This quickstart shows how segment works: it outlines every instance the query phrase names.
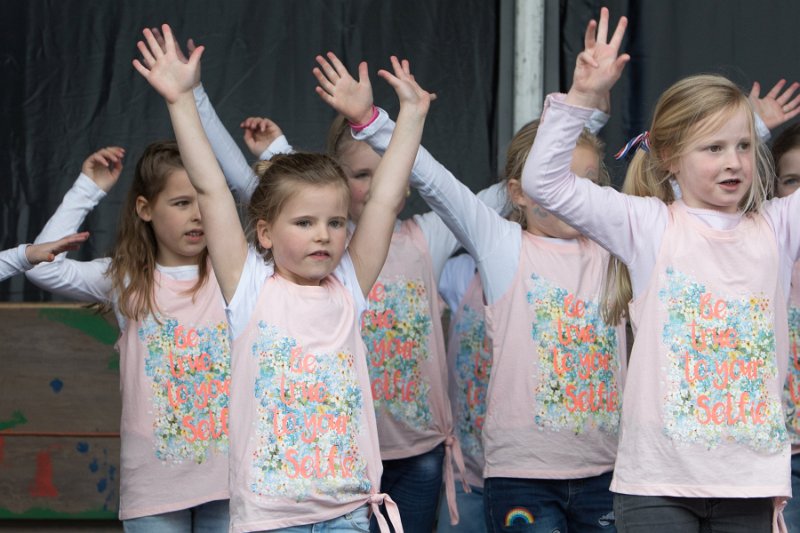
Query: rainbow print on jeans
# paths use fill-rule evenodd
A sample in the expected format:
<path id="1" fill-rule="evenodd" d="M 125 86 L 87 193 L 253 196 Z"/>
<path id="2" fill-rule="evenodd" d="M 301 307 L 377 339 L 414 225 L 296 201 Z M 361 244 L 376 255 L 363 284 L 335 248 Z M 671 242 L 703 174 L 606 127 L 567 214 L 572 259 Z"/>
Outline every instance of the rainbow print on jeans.
<path id="1" fill-rule="evenodd" d="M 180 462 L 187 460 L 202 464 L 210 451 L 228 452 L 228 426 L 230 342 L 227 325 L 223 321 L 211 327 L 184 325 L 173 319 L 149 316 L 143 321 L 137 335 L 148 351 L 145 362 L 145 372 L 152 381 L 152 398 L 156 455 L 162 461 Z"/>
<path id="2" fill-rule="evenodd" d="M 343 350 L 330 353 L 309 353 L 294 339 L 262 321 L 258 325 L 258 336 L 250 351 L 258 362 L 258 373 L 254 386 L 254 395 L 258 402 L 256 425 L 256 442 L 249 480 L 251 492 L 259 495 L 289 497 L 301 501 L 313 495 L 323 495 L 338 499 L 346 498 L 347 494 L 364 494 L 369 492 L 371 485 L 367 477 L 366 462 L 359 449 L 357 438 L 361 431 L 362 392 L 359 386 L 353 354 Z"/>
<path id="3" fill-rule="evenodd" d="M 667 389 L 663 407 L 664 433 L 675 441 L 703 445 L 710 449 L 724 442 L 736 442 L 759 452 L 774 453 L 784 449 L 787 438 L 780 398 L 770 394 L 767 384 L 778 376 L 775 349 L 773 305 L 769 298 L 759 295 L 730 298 L 714 293 L 688 275 L 668 267 L 664 286 L 658 296 L 667 309 L 667 318 L 661 338 L 667 349 Z"/>
<path id="4" fill-rule="evenodd" d="M 617 434 L 619 419 L 619 393 L 616 376 L 619 367 L 616 329 L 606 325 L 601 318 L 596 302 L 581 299 L 535 273 L 527 281 L 528 290 L 527 298 L 535 317 L 530 331 L 537 351 L 534 358 L 538 363 L 537 387 L 535 391 L 536 404 L 534 408 L 535 421 L 538 426 L 554 430 L 568 430 L 578 434 L 595 429 L 611 434 Z"/>
<path id="5" fill-rule="evenodd" d="M 390 281 L 380 278 L 368 295 L 369 309 L 363 314 L 361 333 L 369 352 L 369 368 L 374 406 L 378 417 L 382 416 L 383 408 L 394 418 L 412 428 L 427 428 L 433 419 L 428 403 L 430 385 L 422 375 L 420 365 L 429 358 L 428 339 L 432 327 L 427 290 L 422 280 L 401 278 Z"/>
<path id="6" fill-rule="evenodd" d="M 485 322 L 482 316 L 468 306 L 463 306 L 459 322 L 454 325 L 454 330 L 459 339 L 459 344 L 455 364 L 455 373 L 457 392 L 457 408 L 458 418 L 455 422 L 457 434 L 462 450 L 474 457 L 482 457 L 483 451 L 481 435 L 486 413 L 486 392 L 488 387 L 492 358 L 490 342 L 486 334 Z"/>
<path id="7" fill-rule="evenodd" d="M 520 507 L 515 507 L 507 512 L 504 522 L 504 527 L 510 527 L 518 525 L 533 524 L 535 521 L 531 512 L 524 508 Z"/>

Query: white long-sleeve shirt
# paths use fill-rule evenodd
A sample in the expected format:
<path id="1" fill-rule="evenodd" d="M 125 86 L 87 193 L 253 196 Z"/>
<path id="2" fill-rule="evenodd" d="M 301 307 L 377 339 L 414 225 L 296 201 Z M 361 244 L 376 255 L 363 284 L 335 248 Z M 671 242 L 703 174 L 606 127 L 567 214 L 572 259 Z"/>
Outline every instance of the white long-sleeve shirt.
<path id="1" fill-rule="evenodd" d="M 27 259 L 25 251 L 27 244 L 23 244 L 16 247 L 0 252 L 0 282 L 12 276 L 26 271 L 34 267 Z"/>

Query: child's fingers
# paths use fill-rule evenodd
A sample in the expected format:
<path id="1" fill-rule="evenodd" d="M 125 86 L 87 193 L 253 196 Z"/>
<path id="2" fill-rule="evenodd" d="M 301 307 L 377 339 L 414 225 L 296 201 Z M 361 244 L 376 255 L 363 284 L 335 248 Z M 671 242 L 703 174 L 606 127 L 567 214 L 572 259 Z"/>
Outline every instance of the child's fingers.
<path id="1" fill-rule="evenodd" d="M 597 29 L 596 41 L 599 43 L 607 43 L 608 29 L 608 25 L 609 13 L 607 8 L 603 7 L 600 13 L 600 18 Z"/>
<path id="2" fill-rule="evenodd" d="M 318 89 L 323 90 L 326 94 L 331 95 L 335 92 L 335 87 L 323 73 L 319 68 L 315 67 L 312 71 L 317 80 L 319 84 Z"/>
<path id="3" fill-rule="evenodd" d="M 143 31 L 146 43 L 152 58 L 154 58 L 154 62 L 158 59 L 164 55 L 164 53 L 161 48 L 158 44 L 152 32 L 149 28 L 145 28 Z"/>
<path id="4" fill-rule="evenodd" d="M 750 92 L 748 96 L 751 99 L 757 100 L 759 97 L 761 88 L 760 87 L 760 83 L 756 81 L 754 81 Z"/>
<path id="5" fill-rule="evenodd" d="M 590 67 L 597 68 L 599 65 L 592 55 L 585 50 L 577 55 L 577 60 L 579 63 L 583 63 Z"/>
<path id="6" fill-rule="evenodd" d="M 175 39 L 172 32 L 171 27 L 167 24 L 162 24 L 162 32 L 164 37 L 165 45 L 165 53 L 175 53 Z"/>
<path id="7" fill-rule="evenodd" d="M 365 83 L 363 82 L 369 83 L 369 79 L 368 66 L 367 62 L 363 61 L 359 63 L 358 69 L 359 79 L 359 83 Z"/>
<path id="8" fill-rule="evenodd" d="M 145 43 L 141 41 L 137 41 L 137 47 L 141 54 L 145 64 L 150 67 L 155 64 L 155 59 L 151 53 L 149 49 Z"/>
<path id="9" fill-rule="evenodd" d="M 584 49 L 587 50 L 593 49 L 596 44 L 597 23 L 593 18 L 588 24 L 586 30 L 584 38 Z"/>
<path id="10" fill-rule="evenodd" d="M 134 59 L 132 62 L 133 66 L 143 77 L 147 79 L 148 78 L 150 73 L 149 69 L 144 66 L 138 59 Z"/>
<path id="11" fill-rule="evenodd" d="M 319 86 L 315 87 L 315 91 L 320 97 L 323 101 L 332 107 L 334 107 L 335 99 L 327 92 Z"/>
<path id="12" fill-rule="evenodd" d="M 800 98 L 800 94 L 793 99 L 789 102 L 783 105 L 782 109 L 785 111 L 790 111 L 796 109 L 800 109 Z"/>
<path id="13" fill-rule="evenodd" d="M 627 18 L 623 16 L 619 20 L 611 40 L 610 44 L 613 48 L 618 50 L 621 46 L 623 40 L 627 25 Z"/>
<path id="14" fill-rule="evenodd" d="M 333 67 L 336 71 L 337 75 L 341 77 L 345 77 L 349 76 L 349 73 L 344 65 L 334 53 L 330 51 L 326 54 Z"/>
<path id="15" fill-rule="evenodd" d="M 316 58 L 319 67 L 316 69 L 321 71 L 330 82 L 334 83 L 338 80 L 340 76 L 336 72 L 329 62 L 319 54 Z"/>
<path id="16" fill-rule="evenodd" d="M 786 83 L 786 79 L 780 79 L 772 88 L 767 94 L 766 97 L 778 100 L 778 95 L 780 91 Z"/>
<path id="17" fill-rule="evenodd" d="M 193 52 L 196 47 L 197 46 L 192 38 L 187 39 L 187 49 L 190 54 Z"/>

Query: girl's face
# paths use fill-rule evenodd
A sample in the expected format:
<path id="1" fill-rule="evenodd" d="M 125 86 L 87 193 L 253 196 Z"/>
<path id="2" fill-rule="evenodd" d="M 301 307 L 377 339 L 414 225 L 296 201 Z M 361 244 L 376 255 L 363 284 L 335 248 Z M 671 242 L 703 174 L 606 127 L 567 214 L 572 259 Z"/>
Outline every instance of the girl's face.
<path id="1" fill-rule="evenodd" d="M 276 219 L 271 224 L 259 219 L 256 229 L 259 241 L 262 246 L 271 250 L 276 272 L 286 279 L 300 285 L 317 285 L 337 267 L 345 249 L 346 238 L 347 206 L 346 195 L 342 188 L 334 185 L 318 186 L 298 185 L 299 189 L 285 204 Z"/>
<path id="2" fill-rule="evenodd" d="M 352 220 L 357 223 L 368 199 L 372 178 L 380 162 L 380 157 L 366 142 L 352 141 L 345 144 L 337 159 L 345 172 L 350 190 L 350 198 L 349 213 Z"/>
<path id="3" fill-rule="evenodd" d="M 800 147 L 796 147 L 784 153 L 784 154 L 777 163 L 777 176 L 776 195 L 779 197 L 785 197 L 792 193 L 800 187 Z"/>
<path id="4" fill-rule="evenodd" d="M 527 231 L 535 235 L 564 239 L 574 239 L 580 236 L 580 232 L 542 208 L 525 196 L 524 201 L 528 203 L 524 206 L 527 223 Z M 575 174 L 586 178 L 597 183 L 599 178 L 600 158 L 595 149 L 583 146 L 578 146 L 574 149 L 571 170 Z"/>
<path id="5" fill-rule="evenodd" d="M 165 188 L 150 202 L 142 196 L 138 197 L 136 203 L 137 214 L 143 220 L 150 223 L 153 229 L 158 247 L 155 261 L 164 266 L 174 266 L 195 265 L 200 253 L 205 249 L 206 245 L 197 198 L 197 194 L 184 169 L 175 169 L 167 176 Z"/>
<path id="6" fill-rule="evenodd" d="M 685 152 L 670 167 L 670 171 L 679 183 L 683 200 L 689 207 L 715 210 L 728 213 L 737 213 L 742 200 L 749 192 L 753 181 L 754 151 L 748 114 L 744 108 L 738 110 L 713 131 L 695 136 L 689 143 Z M 720 119 L 718 115 L 707 118 L 707 121 Z M 701 132 L 705 123 L 701 122 L 697 127 Z"/>

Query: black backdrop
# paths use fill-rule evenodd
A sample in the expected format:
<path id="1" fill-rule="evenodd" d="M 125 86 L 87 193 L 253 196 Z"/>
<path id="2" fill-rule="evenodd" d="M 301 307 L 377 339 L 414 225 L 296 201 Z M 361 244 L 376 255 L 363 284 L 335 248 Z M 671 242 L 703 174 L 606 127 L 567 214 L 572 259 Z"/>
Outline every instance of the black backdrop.
<path id="1" fill-rule="evenodd" d="M 136 162 L 146 143 L 173 136 L 163 101 L 131 67 L 142 27 L 169 23 L 183 43 L 188 36 L 207 47 L 203 60 L 203 83 L 224 123 L 239 141 L 238 123 L 248 115 L 271 116 L 282 128 L 295 147 L 321 151 L 333 112 L 315 95 L 314 56 L 332 49 L 354 73 L 359 60 L 368 60 L 377 103 L 396 115 L 395 93 L 375 73 L 379 67 L 388 67 L 390 54 L 409 58 L 418 80 L 440 96 L 426 126 L 424 143 L 450 169 L 477 190 L 494 179 L 494 133 L 498 2 L 481 0 L 209 0 L 108 2 L 104 0 L 28 1 L 2 0 L 0 22 L 2 132 L 0 136 L 0 250 L 33 240 L 78 175 L 82 161 L 97 148 L 117 144 L 127 149 L 126 165 L 120 182 L 88 218 L 85 227 L 93 234 L 88 244 L 71 256 L 85 260 L 109 252 L 119 211 Z M 19 276 L 0 284 L 0 300 L 37 300 L 50 298 Z M 414 197 L 406 211 L 415 213 L 425 207 Z"/>
<path id="2" fill-rule="evenodd" d="M 474 191 L 495 180 L 498 155 L 510 133 L 497 130 L 511 112 L 501 94 L 510 74 L 500 59 L 501 43 L 509 43 L 509 28 L 499 28 L 514 5 L 512 0 L 209 0 L 107 2 L 102 0 L 0 0 L 0 250 L 33 240 L 76 177 L 83 160 L 99 147 L 118 144 L 127 148 L 126 166 L 119 184 L 88 218 L 85 227 L 93 233 L 90 242 L 71 256 L 84 260 L 107 253 L 114 235 L 119 206 L 127 188 L 134 163 L 147 143 L 172 136 L 164 103 L 130 65 L 143 27 L 169 22 L 183 41 L 190 36 L 207 47 L 203 60 L 203 83 L 224 123 L 239 140 L 238 124 L 246 115 L 267 115 L 279 123 L 295 147 L 321 150 L 332 113 L 314 94 L 314 55 L 332 49 L 353 70 L 361 59 L 369 61 L 377 103 L 396 114 L 394 93 L 374 73 L 393 54 L 409 58 L 420 83 L 440 96 L 430 114 L 423 141 L 428 149 Z M 586 23 L 606 4 L 614 21 L 623 13 L 632 18 L 624 48 L 633 58 L 612 95 L 612 119 L 603 133 L 611 154 L 631 136 L 646 129 L 657 96 L 676 79 L 698 72 L 722 72 L 747 89 L 757 79 L 767 91 L 779 78 L 800 79 L 798 60 L 800 2 L 732 0 L 545 0 L 547 14 L 545 91 L 567 90 Z M 36 301 L 51 298 L 18 276 L 0 284 L 0 300 Z M 419 199 L 413 196 L 404 215 L 426 209 Z M 607 160 L 617 183 L 625 168 Z"/>

